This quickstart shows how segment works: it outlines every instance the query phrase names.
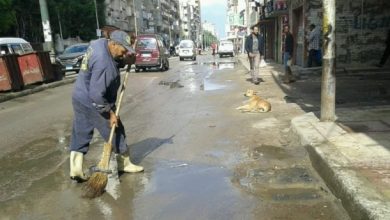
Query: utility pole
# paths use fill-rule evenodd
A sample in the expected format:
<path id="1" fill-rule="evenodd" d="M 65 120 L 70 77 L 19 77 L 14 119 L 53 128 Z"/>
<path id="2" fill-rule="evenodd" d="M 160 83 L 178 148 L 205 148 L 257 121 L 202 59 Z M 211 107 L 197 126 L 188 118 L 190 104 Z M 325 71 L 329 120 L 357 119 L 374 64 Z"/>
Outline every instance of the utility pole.
<path id="1" fill-rule="evenodd" d="M 55 63 L 55 53 L 53 45 L 52 35 L 51 30 L 49 16 L 46 0 L 39 0 L 41 15 L 43 30 L 45 43 L 44 44 L 44 50 L 50 51 L 50 56 L 52 64 L 53 63 Z"/>
<path id="2" fill-rule="evenodd" d="M 60 33 L 61 41 L 63 39 L 62 28 L 61 21 L 58 9 L 57 7 L 57 16 L 59 24 Z"/>
<path id="3" fill-rule="evenodd" d="M 250 31 L 250 25 L 249 18 L 250 14 L 249 9 L 250 9 L 249 0 L 246 0 L 246 10 L 245 8 L 246 14 L 246 24 L 247 28 L 246 33 L 247 33 L 246 35 L 249 35 Z M 246 36 L 243 39 L 243 45 L 247 44 L 246 43 L 245 40 L 246 42 Z M 241 50 L 244 52 L 242 53 L 245 53 L 245 49 Z"/>
<path id="4" fill-rule="evenodd" d="M 96 19 L 97 27 L 96 31 L 97 37 L 101 37 L 101 33 L 98 19 L 97 5 L 96 0 L 94 0 L 95 9 L 95 13 Z"/>
<path id="5" fill-rule="evenodd" d="M 246 18 L 247 26 L 247 32 L 249 35 L 250 31 L 250 7 L 251 9 L 250 5 L 249 0 L 246 0 L 246 16 L 247 20 Z"/>
<path id="6" fill-rule="evenodd" d="M 323 59 L 322 76 L 321 99 L 321 121 L 335 121 L 335 92 L 336 88 L 335 65 L 335 0 L 323 0 L 323 34 L 324 50 Z"/>
<path id="7" fill-rule="evenodd" d="M 135 0 L 133 0 L 133 7 L 134 21 L 135 34 L 136 36 L 138 35 L 138 31 L 137 28 L 138 30 L 137 25 L 137 16 L 136 9 Z"/>
<path id="8" fill-rule="evenodd" d="M 173 46 L 172 42 L 171 29 L 171 20 L 169 15 L 168 17 L 169 31 L 169 42 L 170 46 L 169 44 L 170 47 L 172 43 Z"/>

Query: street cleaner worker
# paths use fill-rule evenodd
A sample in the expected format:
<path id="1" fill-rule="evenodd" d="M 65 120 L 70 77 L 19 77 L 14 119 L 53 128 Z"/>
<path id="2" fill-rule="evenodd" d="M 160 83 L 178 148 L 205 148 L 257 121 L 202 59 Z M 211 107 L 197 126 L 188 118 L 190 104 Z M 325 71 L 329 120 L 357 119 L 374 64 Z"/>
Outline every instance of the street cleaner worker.
<path id="1" fill-rule="evenodd" d="M 103 138 L 108 142 L 111 126 L 117 126 L 113 140 L 113 151 L 117 153 L 118 171 L 123 172 L 139 172 L 143 171 L 143 167 L 135 165 L 130 161 L 124 128 L 120 120 L 115 116 L 115 104 L 118 90 L 121 83 L 119 70 L 114 59 L 125 56 L 128 51 L 133 51 L 130 44 L 130 36 L 126 33 L 119 30 L 111 32 L 109 40 L 104 38 L 92 41 L 88 49 L 82 62 L 81 68 L 73 90 L 72 102 L 74 113 L 73 127 L 70 148 L 70 178 L 78 182 L 82 182 L 87 180 L 87 176 L 83 173 L 83 158 L 89 149 L 90 142 L 93 136 L 94 129 L 97 129 Z"/>

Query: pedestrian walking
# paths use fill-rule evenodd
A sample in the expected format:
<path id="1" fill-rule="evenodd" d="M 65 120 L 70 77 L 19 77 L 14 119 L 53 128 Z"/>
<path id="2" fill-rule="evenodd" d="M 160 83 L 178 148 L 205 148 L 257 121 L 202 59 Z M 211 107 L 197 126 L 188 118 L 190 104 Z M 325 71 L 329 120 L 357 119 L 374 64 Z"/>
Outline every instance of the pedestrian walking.
<path id="1" fill-rule="evenodd" d="M 211 45 L 212 51 L 212 55 L 215 56 L 216 52 L 216 50 L 217 46 L 215 42 L 214 41 Z"/>
<path id="2" fill-rule="evenodd" d="M 386 42 L 386 47 L 383 54 L 380 62 L 377 66 L 379 67 L 383 67 L 387 60 L 390 55 L 390 28 L 388 31 L 387 38 L 385 44 Z"/>
<path id="3" fill-rule="evenodd" d="M 248 56 L 250 63 L 250 71 L 252 79 L 252 82 L 257 85 L 259 84 L 259 67 L 261 58 L 264 54 L 264 41 L 263 37 L 259 34 L 259 28 L 255 26 L 250 29 L 254 31 L 248 36 L 247 36 L 245 44 L 245 50 L 248 54 Z"/>
<path id="4" fill-rule="evenodd" d="M 291 68 L 292 62 L 292 58 L 294 47 L 294 40 L 292 34 L 290 33 L 289 26 L 285 25 L 287 26 L 284 26 L 285 40 L 283 55 L 284 57 L 283 62 L 284 60 L 285 73 L 283 81 L 283 83 L 290 83 L 295 81 L 295 79 L 292 74 Z"/>
<path id="5" fill-rule="evenodd" d="M 313 63 L 313 60 L 316 64 L 316 66 L 322 66 L 321 46 L 320 44 L 321 40 L 321 36 L 320 29 L 318 28 L 313 24 L 311 24 L 309 28 L 310 30 L 310 32 L 308 36 L 307 35 L 308 45 L 309 54 L 308 61 L 308 67 L 312 67 Z"/>
<path id="6" fill-rule="evenodd" d="M 93 136 L 94 129 L 97 129 L 101 136 L 107 141 L 109 137 L 111 127 L 116 125 L 115 135 L 113 141 L 113 151 L 117 153 L 118 171 L 129 172 L 139 172 L 143 170 L 143 167 L 132 164 L 129 158 L 128 147 L 126 141 L 126 137 L 124 128 L 120 120 L 115 115 L 115 104 L 118 90 L 121 82 L 119 70 L 114 59 L 125 56 L 128 51 L 134 51 L 131 47 L 130 37 L 127 33 L 117 30 L 110 33 L 110 39 L 102 38 L 91 42 L 82 62 L 81 68 L 74 86 L 72 97 L 72 102 L 74 114 L 73 126 L 70 147 L 70 178 L 79 182 L 84 182 L 87 178 L 83 171 L 83 158 L 89 149 L 90 142 Z"/>

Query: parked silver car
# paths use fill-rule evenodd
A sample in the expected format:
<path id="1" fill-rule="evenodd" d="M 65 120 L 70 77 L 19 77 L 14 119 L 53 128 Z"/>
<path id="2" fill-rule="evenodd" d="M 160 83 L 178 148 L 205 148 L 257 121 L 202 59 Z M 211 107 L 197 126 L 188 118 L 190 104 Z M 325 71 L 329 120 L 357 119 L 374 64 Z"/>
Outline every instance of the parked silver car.
<path id="1" fill-rule="evenodd" d="M 64 73 L 70 71 L 74 71 L 78 72 L 80 69 L 81 63 L 88 48 L 89 44 L 87 43 L 82 43 L 78 44 L 75 44 L 70 46 L 65 49 L 63 53 L 56 58 L 56 62 L 60 65 L 61 71 Z"/>

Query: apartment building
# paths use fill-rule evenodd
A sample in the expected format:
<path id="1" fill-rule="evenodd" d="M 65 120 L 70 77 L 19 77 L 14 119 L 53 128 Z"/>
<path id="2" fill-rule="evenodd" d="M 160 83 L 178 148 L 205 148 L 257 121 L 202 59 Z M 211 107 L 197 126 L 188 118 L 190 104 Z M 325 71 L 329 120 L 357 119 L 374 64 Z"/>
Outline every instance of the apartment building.
<path id="1" fill-rule="evenodd" d="M 126 31 L 135 32 L 139 33 L 148 32 L 154 29 L 152 15 L 153 11 L 150 9 L 153 9 L 153 0 L 105 0 L 106 8 L 106 15 L 105 19 L 107 25 L 115 26 L 121 29 Z"/>
<path id="2" fill-rule="evenodd" d="M 180 22 L 179 4 L 179 0 L 154 0 L 154 9 L 153 17 L 155 28 L 153 33 L 158 33 L 162 35 L 165 41 L 170 45 L 174 45 L 178 43 L 180 38 L 180 26 L 181 20 Z"/>
<path id="3" fill-rule="evenodd" d="M 106 24 L 115 26 L 126 31 L 141 33 L 157 33 L 162 35 L 167 46 L 179 41 L 180 35 L 180 25 L 179 2 L 178 0 L 106 0 Z"/>
<path id="4" fill-rule="evenodd" d="M 211 33 L 212 35 L 217 36 L 217 34 L 215 24 L 214 24 L 206 21 L 202 23 L 202 29 L 203 31 L 207 31 Z"/>
<path id="5" fill-rule="evenodd" d="M 182 22 L 181 25 L 181 33 L 180 38 L 183 39 L 190 39 L 194 41 L 195 42 L 200 43 L 201 41 L 201 5 L 200 0 L 180 0 L 180 17 Z"/>

